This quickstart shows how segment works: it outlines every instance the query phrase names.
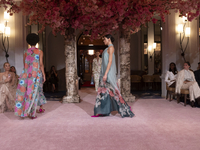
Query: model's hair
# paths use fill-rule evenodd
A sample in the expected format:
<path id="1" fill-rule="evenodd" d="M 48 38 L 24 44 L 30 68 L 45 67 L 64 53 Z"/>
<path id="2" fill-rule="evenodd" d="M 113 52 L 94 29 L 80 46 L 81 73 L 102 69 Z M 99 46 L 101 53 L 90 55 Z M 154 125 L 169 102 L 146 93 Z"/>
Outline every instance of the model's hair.
<path id="1" fill-rule="evenodd" d="M 106 38 L 111 40 L 112 44 L 113 43 L 115 39 L 114 38 L 111 34 L 106 34 L 108 35 L 105 35 Z"/>
<path id="2" fill-rule="evenodd" d="M 6 64 L 10 64 L 7 62 L 6 61 L 3 65 L 4 68 Z"/>
<path id="3" fill-rule="evenodd" d="M 169 71 L 174 72 L 172 73 L 177 74 L 177 70 L 176 65 L 174 62 L 171 62 L 169 65 Z M 171 69 L 171 65 L 173 64 L 174 66 L 174 70 Z"/>
<path id="4" fill-rule="evenodd" d="M 191 67 L 190 62 L 186 62 L 184 63 L 188 64 L 189 67 Z"/>
<path id="5" fill-rule="evenodd" d="M 38 35 L 34 33 L 31 33 L 27 35 L 26 40 L 28 44 L 32 46 L 36 45 L 39 41 L 39 36 Z"/>

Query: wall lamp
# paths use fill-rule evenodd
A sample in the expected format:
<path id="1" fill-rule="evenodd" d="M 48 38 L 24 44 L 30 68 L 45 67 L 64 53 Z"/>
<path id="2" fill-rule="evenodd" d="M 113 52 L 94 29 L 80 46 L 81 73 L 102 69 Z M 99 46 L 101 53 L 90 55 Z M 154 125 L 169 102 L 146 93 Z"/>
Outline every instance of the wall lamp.
<path id="1" fill-rule="evenodd" d="M 180 24 L 177 26 L 177 30 L 180 35 L 180 43 L 181 55 L 186 63 L 185 54 L 185 52 L 188 46 L 190 34 L 191 30 L 189 26 L 188 28 L 189 24 L 187 27 L 186 23 L 188 22 L 187 17 L 183 16 L 182 15 L 183 24 Z M 183 46 L 184 40 L 186 40 L 186 44 L 185 47 Z"/>
<path id="2" fill-rule="evenodd" d="M 8 63 L 8 59 L 9 55 L 8 53 L 9 47 L 9 43 L 10 31 L 10 27 L 7 26 L 8 22 L 10 16 L 9 13 L 8 14 L 6 10 L 4 13 L 4 20 L 6 20 L 2 23 L 0 23 L 0 33 L 2 40 L 1 45 L 2 43 L 2 49 L 5 53 L 6 60 Z"/>
<path id="3" fill-rule="evenodd" d="M 150 57 L 151 61 L 152 61 L 153 56 L 156 48 L 156 43 L 153 43 L 153 46 L 149 45 L 148 48 L 148 53 Z M 152 50 L 153 47 L 154 50 Z"/>

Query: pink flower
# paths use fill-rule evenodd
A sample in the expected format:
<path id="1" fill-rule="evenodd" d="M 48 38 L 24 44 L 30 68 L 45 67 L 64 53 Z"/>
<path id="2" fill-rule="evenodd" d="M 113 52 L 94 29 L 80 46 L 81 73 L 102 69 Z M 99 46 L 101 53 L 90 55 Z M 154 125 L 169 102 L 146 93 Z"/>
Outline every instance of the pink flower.
<path id="1" fill-rule="evenodd" d="M 117 94 L 118 97 L 120 94 L 120 93 L 118 89 L 115 89 L 115 93 Z"/>
<path id="2" fill-rule="evenodd" d="M 32 78 L 30 77 L 32 76 L 30 72 L 28 75 L 28 78 Z"/>
<path id="3" fill-rule="evenodd" d="M 28 84 L 28 79 L 26 79 L 25 82 L 25 84 Z"/>
<path id="4" fill-rule="evenodd" d="M 33 68 L 31 65 L 28 69 L 28 73 L 31 73 Z"/>
<path id="5" fill-rule="evenodd" d="M 29 109 L 29 103 L 27 101 L 25 105 L 25 110 Z"/>
<path id="6" fill-rule="evenodd" d="M 33 81 L 32 80 L 28 80 L 28 86 L 32 85 L 33 83 Z"/>
<path id="7" fill-rule="evenodd" d="M 29 55 L 26 57 L 27 61 L 28 61 L 32 62 L 34 59 L 35 58 Z"/>
<path id="8" fill-rule="evenodd" d="M 112 97 L 114 97 L 114 95 L 112 91 L 109 91 L 109 95 Z"/>
<path id="9" fill-rule="evenodd" d="M 124 98 L 123 100 L 122 96 L 119 96 L 119 99 L 121 103 L 125 103 Z"/>
<path id="10" fill-rule="evenodd" d="M 15 105 L 15 111 L 16 113 L 18 109 Z"/>
<path id="11" fill-rule="evenodd" d="M 102 88 L 102 91 L 100 92 L 105 93 L 107 92 L 107 88 Z"/>
<path id="12" fill-rule="evenodd" d="M 158 21 L 157 20 L 156 18 L 153 18 L 152 21 L 154 24 Z"/>
<path id="13" fill-rule="evenodd" d="M 99 86 L 98 91 L 97 93 L 100 94 L 101 92 L 101 86 L 100 88 Z"/>
<path id="14" fill-rule="evenodd" d="M 32 91 L 31 87 L 30 89 L 29 87 L 27 90 L 27 95 L 30 95 Z"/>

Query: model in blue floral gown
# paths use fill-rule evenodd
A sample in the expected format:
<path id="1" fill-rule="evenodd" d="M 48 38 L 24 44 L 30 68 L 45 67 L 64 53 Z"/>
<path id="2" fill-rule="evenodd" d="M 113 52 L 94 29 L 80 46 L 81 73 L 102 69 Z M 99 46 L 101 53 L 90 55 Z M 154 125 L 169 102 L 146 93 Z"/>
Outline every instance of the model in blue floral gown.
<path id="1" fill-rule="evenodd" d="M 102 55 L 102 61 L 100 77 L 99 82 L 98 94 L 96 98 L 96 103 L 94 109 L 94 116 L 91 117 L 107 116 L 113 111 L 118 111 L 123 119 L 123 117 L 132 117 L 135 115 L 134 114 L 131 110 L 131 108 L 125 101 L 122 97 L 117 84 L 116 73 L 116 66 L 115 61 L 114 48 L 112 43 L 115 39 L 109 34 L 104 37 L 104 44 L 109 46 L 104 50 L 104 51 Z"/>

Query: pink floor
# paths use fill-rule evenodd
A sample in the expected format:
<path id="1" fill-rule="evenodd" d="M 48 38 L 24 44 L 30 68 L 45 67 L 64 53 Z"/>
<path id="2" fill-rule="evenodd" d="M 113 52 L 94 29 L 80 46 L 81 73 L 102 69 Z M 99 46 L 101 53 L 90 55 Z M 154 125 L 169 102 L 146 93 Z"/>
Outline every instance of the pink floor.
<path id="1" fill-rule="evenodd" d="M 79 93 L 82 100 L 80 104 L 62 104 L 57 101 L 50 101 L 45 105 L 46 111 L 44 114 L 39 114 L 37 120 L 24 119 L 26 120 L 21 120 L 13 115 L 13 113 L 8 113 L 0 114 L 0 150 L 200 150 L 200 108 L 191 108 L 188 104 L 185 108 L 181 103 L 179 105 L 174 101 L 170 102 L 164 99 L 140 99 L 133 103 L 129 103 L 132 107 L 136 116 L 133 118 L 121 118 L 118 114 L 114 114 L 108 117 L 94 118 L 89 117 L 93 114 L 93 109 L 96 94 L 93 88 L 84 88 Z"/>

